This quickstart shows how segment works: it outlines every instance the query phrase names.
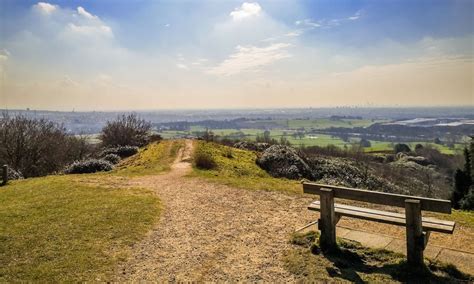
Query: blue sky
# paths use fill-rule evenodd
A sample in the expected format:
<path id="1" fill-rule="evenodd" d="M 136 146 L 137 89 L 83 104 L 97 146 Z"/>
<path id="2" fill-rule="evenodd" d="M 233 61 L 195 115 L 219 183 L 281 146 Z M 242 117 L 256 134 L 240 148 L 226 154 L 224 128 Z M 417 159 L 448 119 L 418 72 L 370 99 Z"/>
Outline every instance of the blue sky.
<path id="1" fill-rule="evenodd" d="M 406 106 L 429 105 L 473 105 L 473 42 L 474 36 L 473 1 L 248 1 L 74 1 L 20 1 L 0 0 L 0 70 L 2 77 L 0 103 L 12 108 L 83 109 L 235 108 L 240 107 L 320 107 L 345 105 Z"/>

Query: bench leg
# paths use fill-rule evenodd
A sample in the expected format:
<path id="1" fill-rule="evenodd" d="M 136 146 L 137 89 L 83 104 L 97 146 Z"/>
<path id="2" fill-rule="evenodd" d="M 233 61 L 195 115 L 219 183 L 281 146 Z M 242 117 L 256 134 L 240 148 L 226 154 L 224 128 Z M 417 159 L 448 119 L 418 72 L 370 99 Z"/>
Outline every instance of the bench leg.
<path id="1" fill-rule="evenodd" d="M 406 226 L 407 248 L 407 256 L 408 264 L 412 267 L 416 269 L 422 268 L 424 266 L 423 257 L 423 252 L 425 245 L 425 237 L 422 230 L 422 219 L 420 201 L 410 199 L 405 201 Z"/>
<path id="2" fill-rule="evenodd" d="M 334 249 L 337 247 L 336 240 L 336 218 L 334 206 L 334 193 L 332 189 L 321 188 L 320 200 L 321 208 L 320 213 L 321 217 L 319 226 L 321 230 L 320 245 L 322 250 L 329 251 Z"/>

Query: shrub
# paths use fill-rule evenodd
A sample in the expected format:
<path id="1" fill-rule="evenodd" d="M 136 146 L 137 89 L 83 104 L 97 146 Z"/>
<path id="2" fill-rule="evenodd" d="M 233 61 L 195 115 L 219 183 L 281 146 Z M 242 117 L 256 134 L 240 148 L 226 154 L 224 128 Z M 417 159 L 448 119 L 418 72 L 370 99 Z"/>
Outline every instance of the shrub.
<path id="1" fill-rule="evenodd" d="M 298 179 L 302 178 L 313 179 L 313 175 L 310 168 L 303 158 L 298 153 L 294 148 L 288 146 L 278 145 L 273 145 L 264 151 L 262 155 L 258 158 L 257 163 L 261 168 L 265 170 L 274 177 L 284 177 L 290 179 Z"/>
<path id="2" fill-rule="evenodd" d="M 223 156 L 227 158 L 232 159 L 233 157 L 233 152 L 231 148 L 229 147 L 230 148 L 225 148 Z"/>
<path id="3" fill-rule="evenodd" d="M 360 146 L 363 147 L 371 147 L 371 142 L 368 140 L 363 138 L 363 139 L 360 140 Z"/>
<path id="4" fill-rule="evenodd" d="M 77 161 L 66 167 L 66 168 L 63 173 L 70 174 L 78 174 L 93 173 L 103 171 L 109 171 L 113 169 L 113 165 L 109 162 L 104 160 L 94 159 L 88 159 L 90 160 Z"/>
<path id="5" fill-rule="evenodd" d="M 195 154 L 194 158 L 194 162 L 196 167 L 200 169 L 211 170 L 211 169 L 215 169 L 217 166 L 217 164 L 211 154 L 205 152 L 199 151 Z"/>
<path id="6" fill-rule="evenodd" d="M 471 186 L 471 187 L 467 195 L 462 199 L 461 198 L 460 205 L 461 209 L 468 210 L 473 210 L 474 208 L 474 186 Z"/>
<path id="7" fill-rule="evenodd" d="M 19 171 L 17 171 L 9 167 L 8 170 L 8 180 L 14 180 L 23 179 L 23 176 L 21 172 Z"/>
<path id="8" fill-rule="evenodd" d="M 129 157 L 138 153 L 139 148 L 135 146 L 118 146 L 120 147 L 108 148 L 103 150 L 100 156 L 103 157 L 107 156 L 105 155 L 113 154 L 117 155 L 121 158 L 124 158 Z"/>
<path id="9" fill-rule="evenodd" d="M 399 143 L 394 146 L 394 152 L 397 153 L 403 152 L 407 153 L 412 151 L 411 150 L 410 148 L 407 144 Z"/>
<path id="10" fill-rule="evenodd" d="M 232 146 L 235 148 L 246 150 L 248 150 L 262 152 L 264 151 L 271 146 L 270 144 L 261 142 L 243 141 L 241 141 L 236 143 Z"/>
<path id="11" fill-rule="evenodd" d="M 115 154 L 108 154 L 103 157 L 103 160 L 110 162 L 110 163 L 115 165 L 115 164 L 119 163 L 121 159 L 120 156 L 119 156 Z"/>
<path id="12" fill-rule="evenodd" d="M 136 114 L 131 114 L 127 115 L 122 115 L 118 117 L 115 121 L 108 121 L 106 125 L 102 130 L 100 137 L 104 146 L 123 146 L 127 145 L 136 146 L 142 146 L 146 145 L 149 141 L 149 134 L 151 127 L 151 123 L 139 118 Z"/>
<path id="13" fill-rule="evenodd" d="M 0 119 L 0 164 L 7 164 L 12 168 L 20 171 L 25 178 L 30 177 L 43 176 L 61 170 L 66 165 L 78 159 L 81 159 L 89 154 L 90 149 L 83 139 L 68 135 L 66 130 L 63 126 L 44 119 L 33 119 L 23 116 L 19 116 L 11 117 L 7 115 L 3 115 Z"/>

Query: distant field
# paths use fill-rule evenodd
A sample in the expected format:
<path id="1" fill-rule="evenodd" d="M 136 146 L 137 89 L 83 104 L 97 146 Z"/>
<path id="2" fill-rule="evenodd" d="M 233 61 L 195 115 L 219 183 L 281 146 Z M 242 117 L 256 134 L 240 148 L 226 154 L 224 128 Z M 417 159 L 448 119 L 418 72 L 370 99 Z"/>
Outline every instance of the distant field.
<path id="1" fill-rule="evenodd" d="M 347 128 L 360 127 L 366 127 L 378 122 L 382 122 L 387 120 L 380 120 L 358 119 L 342 119 L 338 120 L 330 119 L 321 119 L 311 120 L 279 120 L 273 121 L 286 128 L 291 129 L 303 128 L 308 129 L 326 129 L 332 127 L 343 127 Z"/>
<path id="2" fill-rule="evenodd" d="M 434 144 L 436 143 L 418 142 L 407 142 L 409 143 L 404 143 L 406 144 L 413 150 L 417 144 L 421 144 L 425 146 L 429 145 L 430 146 L 437 149 L 442 153 L 447 154 L 454 154 L 459 151 L 462 151 L 463 147 L 464 147 L 463 144 L 455 144 L 455 145 L 454 149 L 448 147 L 444 145 Z M 368 152 L 381 151 L 389 150 L 393 149 L 393 144 L 395 143 L 383 141 L 373 141 L 372 139 L 371 143 L 371 147 L 370 147 L 364 149 Z"/>
<path id="3" fill-rule="evenodd" d="M 351 147 L 352 143 L 356 143 L 360 140 L 357 138 L 350 138 L 349 142 L 344 141 L 340 138 L 324 134 L 306 134 L 302 139 L 293 137 L 290 130 L 279 130 L 270 130 L 270 136 L 278 141 L 283 135 L 293 146 L 319 146 L 323 147 L 329 145 L 334 145 L 343 148 L 344 146 Z M 260 129 L 242 129 L 238 130 L 234 129 L 220 129 L 212 131 L 214 134 L 220 136 L 231 136 L 239 132 L 243 133 L 241 138 L 249 140 L 255 140 L 258 134 L 263 135 L 264 130 Z M 454 150 L 444 145 L 440 145 L 432 143 L 413 141 L 415 142 L 407 142 L 411 149 L 414 149 L 416 144 L 429 145 L 437 149 L 446 154 L 453 154 L 463 149 L 463 144 L 456 144 Z M 391 142 L 371 140 L 371 146 L 364 149 L 368 152 L 392 150 L 395 143 Z M 173 138 L 182 137 L 186 135 L 192 135 L 197 131 L 203 131 L 206 129 L 194 127 L 191 131 L 164 131 L 160 134 L 165 138 Z"/>

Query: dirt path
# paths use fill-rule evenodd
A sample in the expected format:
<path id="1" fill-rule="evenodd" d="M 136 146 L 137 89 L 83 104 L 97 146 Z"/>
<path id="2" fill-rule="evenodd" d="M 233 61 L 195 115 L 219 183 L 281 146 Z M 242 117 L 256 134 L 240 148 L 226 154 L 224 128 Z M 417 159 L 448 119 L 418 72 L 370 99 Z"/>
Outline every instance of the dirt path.
<path id="1" fill-rule="evenodd" d="M 292 282 L 296 280 L 285 269 L 282 261 L 283 253 L 291 247 L 288 242 L 290 234 L 297 228 L 319 217 L 316 213 L 308 211 L 305 207 L 315 198 L 302 195 L 291 195 L 279 192 L 243 190 L 207 182 L 202 179 L 183 177 L 192 170 L 190 162 L 193 145 L 192 140 L 187 140 L 184 148 L 180 150 L 170 172 L 163 174 L 124 180 L 131 186 L 152 188 L 162 201 L 164 208 L 160 221 L 150 233 L 145 240 L 133 247 L 133 255 L 117 271 L 117 281 L 143 280 L 164 281 L 243 281 L 247 282 L 264 281 Z M 400 239 L 403 246 L 405 235 L 404 228 L 360 220 L 342 219 L 338 225 L 339 234 L 346 233 L 350 240 L 349 230 L 363 230 L 365 235 L 361 237 L 359 232 L 354 240 L 364 242 L 370 239 L 366 235 L 383 232 L 391 237 Z M 459 227 L 454 236 L 434 233 L 430 240 L 430 245 L 453 248 L 471 252 L 473 245 L 461 246 L 470 243 L 472 232 Z M 447 261 L 451 262 L 454 258 L 448 255 Z M 377 244 L 383 238 L 377 236 Z M 467 262 L 461 256 L 460 262 Z"/>
<path id="2" fill-rule="evenodd" d="M 272 192 L 243 190 L 207 183 L 199 179 L 183 178 L 191 169 L 189 161 L 193 146 L 192 141 L 186 141 L 186 147 L 181 150 L 169 173 L 133 180 L 131 185 L 153 188 L 164 204 L 163 214 L 159 223 L 144 241 L 134 246 L 131 259 L 121 266 L 118 272 L 120 281 L 132 280 L 177 281 L 189 280 L 206 281 L 248 281 L 273 280 L 290 281 L 295 279 L 284 269 L 281 259 L 283 251 L 289 247 L 288 241 L 289 235 L 297 226 L 314 217 L 305 208 L 309 201 L 307 197 Z"/>

